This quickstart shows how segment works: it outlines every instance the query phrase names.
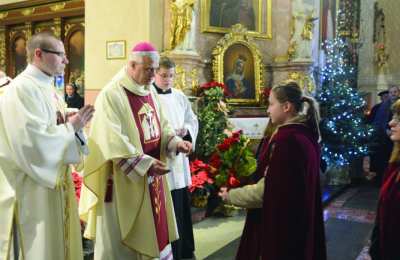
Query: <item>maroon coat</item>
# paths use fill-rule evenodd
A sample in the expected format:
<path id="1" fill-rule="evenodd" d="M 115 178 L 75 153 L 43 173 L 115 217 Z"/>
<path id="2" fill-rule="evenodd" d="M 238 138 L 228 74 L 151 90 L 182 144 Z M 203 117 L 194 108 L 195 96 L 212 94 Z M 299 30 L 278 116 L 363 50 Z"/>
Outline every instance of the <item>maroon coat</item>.
<path id="1" fill-rule="evenodd" d="M 280 127 L 277 133 L 272 137 L 269 147 L 270 158 L 265 183 L 262 223 L 262 260 L 326 260 L 326 249 L 323 218 L 319 176 L 320 158 L 320 149 L 316 137 L 305 125 L 297 124 L 289 124 Z"/>
<path id="2" fill-rule="evenodd" d="M 261 251 L 262 250 L 261 231 L 260 233 L 262 222 L 262 209 L 260 208 L 258 209 L 251 209 L 247 210 L 246 219 L 237 254 L 236 255 L 236 260 L 256 260 L 260 259 Z M 260 143 L 257 153 L 257 168 L 253 178 L 254 183 L 258 182 L 264 175 L 265 169 L 268 163 L 268 160 L 266 160 L 268 151 L 269 137 L 264 137 Z"/>
<path id="3" fill-rule="evenodd" d="M 389 260 L 400 259 L 400 250 L 399 252 L 400 241 L 399 237 L 400 231 L 400 164 L 390 164 L 385 174 L 379 197 L 377 221 L 379 228 L 379 233 L 380 259 L 385 260 Z"/>

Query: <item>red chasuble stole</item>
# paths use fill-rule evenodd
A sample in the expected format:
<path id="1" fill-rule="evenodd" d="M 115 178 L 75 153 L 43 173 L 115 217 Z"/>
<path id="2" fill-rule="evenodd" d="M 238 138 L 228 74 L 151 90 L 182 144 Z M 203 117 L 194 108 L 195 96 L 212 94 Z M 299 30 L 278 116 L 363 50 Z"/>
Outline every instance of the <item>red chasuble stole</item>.
<path id="1" fill-rule="evenodd" d="M 160 121 L 151 94 L 144 96 L 137 95 L 125 89 L 133 115 L 134 115 L 135 123 L 140 135 L 140 138 L 144 154 L 151 156 L 159 160 L 160 158 L 161 134 Z M 163 180 L 161 176 L 155 176 L 150 172 L 148 172 L 149 187 L 152 205 L 154 221 L 158 242 L 159 250 L 162 251 L 169 242 L 167 221 L 165 205 L 165 197 L 163 184 Z"/>

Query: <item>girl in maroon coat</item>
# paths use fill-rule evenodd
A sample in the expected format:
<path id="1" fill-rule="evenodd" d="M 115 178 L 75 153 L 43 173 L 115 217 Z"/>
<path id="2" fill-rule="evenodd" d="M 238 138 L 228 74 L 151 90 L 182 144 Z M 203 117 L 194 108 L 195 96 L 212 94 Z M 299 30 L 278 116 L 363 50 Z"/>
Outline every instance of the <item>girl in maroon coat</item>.
<path id="1" fill-rule="evenodd" d="M 318 122 L 319 118 L 317 107 L 313 99 L 302 95 L 302 91 L 296 83 L 290 82 L 273 88 L 269 97 L 269 104 L 268 111 L 271 122 L 278 126 L 276 131 L 270 139 L 265 156 L 258 158 L 259 162 L 265 162 L 264 177 L 256 184 L 232 190 L 227 193 L 222 189 L 220 195 L 228 202 L 242 206 L 247 203 L 251 208 L 258 206 L 262 207 L 262 217 L 260 229 L 253 232 L 259 232 L 258 236 L 262 242 L 256 257 L 252 251 L 252 259 L 275 260 L 326 260 L 326 249 L 319 177 L 320 151 L 318 142 L 319 136 Z M 244 259 L 240 253 L 237 259 Z M 241 244 L 241 252 L 246 251 Z M 246 237 L 252 234 L 246 233 Z"/>
<path id="2" fill-rule="evenodd" d="M 395 102 L 392 108 L 393 112 L 393 117 L 389 124 L 391 132 L 390 139 L 394 142 L 394 146 L 387 170 L 383 178 L 383 183 L 380 192 L 378 205 L 377 220 L 371 246 L 370 253 L 373 260 L 395 260 L 400 259 L 400 252 L 399 248 L 400 242 L 399 236 L 400 232 L 400 120 L 400 100 Z M 375 234 L 376 239 L 373 238 Z"/>

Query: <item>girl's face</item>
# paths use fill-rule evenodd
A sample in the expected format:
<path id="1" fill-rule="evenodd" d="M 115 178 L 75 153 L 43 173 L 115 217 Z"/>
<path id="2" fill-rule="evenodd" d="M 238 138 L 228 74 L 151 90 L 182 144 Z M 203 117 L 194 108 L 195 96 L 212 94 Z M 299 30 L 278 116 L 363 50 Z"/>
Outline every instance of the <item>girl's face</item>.
<path id="1" fill-rule="evenodd" d="M 290 105 L 289 102 L 280 103 L 276 98 L 275 94 L 272 90 L 269 96 L 269 105 L 267 111 L 271 120 L 272 123 L 277 125 L 281 125 L 285 123 L 289 118 Z"/>
<path id="2" fill-rule="evenodd" d="M 395 142 L 399 142 L 400 140 L 400 119 L 399 115 L 394 115 L 392 119 L 389 123 L 390 128 L 391 132 L 390 135 L 390 139 Z"/>

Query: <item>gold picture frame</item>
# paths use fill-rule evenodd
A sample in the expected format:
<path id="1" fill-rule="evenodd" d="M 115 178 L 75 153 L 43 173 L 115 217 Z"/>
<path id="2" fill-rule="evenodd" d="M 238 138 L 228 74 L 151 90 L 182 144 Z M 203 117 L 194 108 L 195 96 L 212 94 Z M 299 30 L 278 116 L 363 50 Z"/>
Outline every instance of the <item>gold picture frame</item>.
<path id="1" fill-rule="evenodd" d="M 236 24 L 232 28 L 231 32 L 220 39 L 213 51 L 213 61 L 212 65 L 214 80 L 218 82 L 222 82 L 226 85 L 227 91 L 227 102 L 236 105 L 260 105 L 260 91 L 264 83 L 262 58 L 257 46 L 249 35 L 247 29 L 240 24 Z"/>
<path id="2" fill-rule="evenodd" d="M 110 60 L 113 59 L 125 59 L 126 57 L 126 41 L 124 40 L 118 40 L 114 41 L 107 41 L 106 44 L 106 58 Z"/>
<path id="3" fill-rule="evenodd" d="M 201 31 L 205 32 L 228 33 L 233 25 L 239 23 L 248 29 L 249 35 L 259 38 L 272 39 L 272 0 L 250 0 L 246 3 L 253 5 L 248 7 L 247 18 L 245 21 L 246 15 L 242 20 L 238 20 L 234 17 L 239 17 L 239 13 L 235 16 L 233 12 L 240 12 L 244 10 L 240 3 L 243 3 L 239 0 L 201 0 Z"/>

